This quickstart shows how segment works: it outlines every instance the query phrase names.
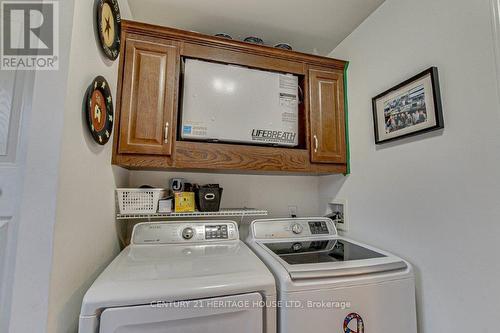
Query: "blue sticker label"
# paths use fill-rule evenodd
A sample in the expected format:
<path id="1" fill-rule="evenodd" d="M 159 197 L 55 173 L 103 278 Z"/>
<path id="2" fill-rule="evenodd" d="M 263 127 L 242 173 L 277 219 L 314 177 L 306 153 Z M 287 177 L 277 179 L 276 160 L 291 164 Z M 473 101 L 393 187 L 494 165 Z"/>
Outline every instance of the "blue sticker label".
<path id="1" fill-rule="evenodd" d="M 192 132 L 192 126 L 183 126 L 183 133 L 186 134 L 191 134 Z"/>

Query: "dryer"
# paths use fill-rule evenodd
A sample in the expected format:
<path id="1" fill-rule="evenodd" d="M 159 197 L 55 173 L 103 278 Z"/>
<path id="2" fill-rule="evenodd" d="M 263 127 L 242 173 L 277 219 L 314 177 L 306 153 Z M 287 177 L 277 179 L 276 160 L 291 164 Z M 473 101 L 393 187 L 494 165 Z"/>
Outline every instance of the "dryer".
<path id="1" fill-rule="evenodd" d="M 275 276 L 278 293 L 278 332 L 283 333 L 301 333 L 305 332 L 324 333 L 340 332 L 347 333 L 381 332 L 388 333 L 416 333 L 415 281 L 412 266 L 406 261 L 385 251 L 339 236 L 332 220 L 325 218 L 294 218 L 290 219 L 270 219 L 252 221 L 246 242 L 266 264 Z"/>
<path id="2" fill-rule="evenodd" d="M 79 333 L 144 333 L 223 333 L 227 332 L 276 333 L 276 309 L 270 305 L 276 301 L 275 282 L 273 276 L 259 258 L 239 239 L 237 223 L 230 221 L 187 221 L 189 222 L 141 223 L 134 227 L 130 245 L 124 249 L 96 280 L 84 296 L 79 323 Z"/>

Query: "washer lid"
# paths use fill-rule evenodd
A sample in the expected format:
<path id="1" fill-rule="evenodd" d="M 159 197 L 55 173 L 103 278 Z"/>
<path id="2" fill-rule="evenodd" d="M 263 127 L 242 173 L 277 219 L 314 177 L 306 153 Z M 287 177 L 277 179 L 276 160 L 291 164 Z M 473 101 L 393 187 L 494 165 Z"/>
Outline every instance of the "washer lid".
<path id="1" fill-rule="evenodd" d="M 406 263 L 401 259 L 382 251 L 350 241 L 340 238 L 333 238 L 329 239 L 322 239 L 302 241 L 300 239 L 296 241 L 262 242 L 261 245 L 277 259 L 287 270 L 292 280 L 301 279 L 331 277 L 350 276 L 381 272 L 402 269 L 407 267 Z"/>
<path id="2" fill-rule="evenodd" d="M 207 244 L 131 245 L 121 252 L 99 277 L 87 292 L 84 298 L 81 312 L 82 316 L 94 315 L 104 308 L 120 306 L 148 304 L 159 301 L 166 302 L 195 299 L 245 293 L 258 291 L 269 295 L 275 293 L 275 283 L 272 275 L 267 268 L 246 245 L 239 240 L 231 241 L 212 242 Z"/>
<path id="3" fill-rule="evenodd" d="M 264 243 L 264 245 L 290 265 L 319 263 L 330 262 L 338 262 L 356 260 L 360 260 L 386 257 L 385 255 L 341 239 L 331 239 L 329 240 L 303 241 L 296 241 L 273 243 Z"/>

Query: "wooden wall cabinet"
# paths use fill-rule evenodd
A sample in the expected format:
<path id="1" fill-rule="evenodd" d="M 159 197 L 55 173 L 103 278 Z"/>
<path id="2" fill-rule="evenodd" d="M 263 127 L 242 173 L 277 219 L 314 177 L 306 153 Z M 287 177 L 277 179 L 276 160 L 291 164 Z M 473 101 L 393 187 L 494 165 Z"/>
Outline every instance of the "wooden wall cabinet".
<path id="1" fill-rule="evenodd" d="M 346 163 L 346 147 L 345 126 L 343 80 L 343 72 L 337 71 L 319 69 L 309 69 L 310 108 L 310 116 L 312 145 L 311 154 L 311 161 L 317 163 Z"/>
<path id="2" fill-rule="evenodd" d="M 131 169 L 173 169 L 214 171 L 316 174 L 345 173 L 347 168 L 344 105 L 344 61 L 209 36 L 191 32 L 122 20 L 122 37 L 115 116 L 115 131 L 112 163 Z M 303 93 L 303 100 L 299 107 L 299 146 L 295 148 L 272 147 L 202 142 L 183 141 L 177 136 L 181 82 L 181 64 L 184 57 L 220 62 L 279 72 L 297 74 Z"/>
<path id="3" fill-rule="evenodd" d="M 178 90 L 177 82 L 178 74 L 178 47 L 176 43 L 166 43 L 160 40 L 141 40 L 139 36 L 133 36 L 125 39 L 124 68 L 122 75 L 122 86 L 120 118 L 118 153 L 162 155 L 171 155 L 174 137 L 173 138 L 174 116 L 177 109 L 175 103 Z"/>

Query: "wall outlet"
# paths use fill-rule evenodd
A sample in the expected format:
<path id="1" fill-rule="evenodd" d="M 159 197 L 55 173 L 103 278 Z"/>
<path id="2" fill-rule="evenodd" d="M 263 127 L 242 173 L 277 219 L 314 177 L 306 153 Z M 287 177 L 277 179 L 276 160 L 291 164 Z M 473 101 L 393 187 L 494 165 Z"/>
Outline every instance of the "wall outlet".
<path id="1" fill-rule="evenodd" d="M 336 228 L 340 231 L 348 232 L 349 227 L 348 221 L 347 204 L 347 199 L 335 199 L 329 203 L 329 207 L 331 211 L 332 220 L 335 222 Z"/>
<path id="2" fill-rule="evenodd" d="M 288 206 L 289 216 L 293 218 L 297 217 L 297 210 L 298 210 L 296 205 L 290 205 Z"/>

